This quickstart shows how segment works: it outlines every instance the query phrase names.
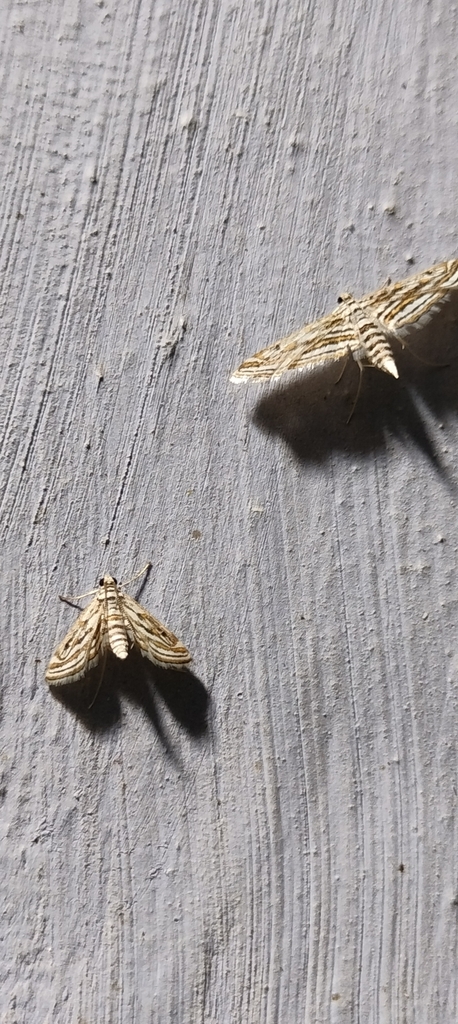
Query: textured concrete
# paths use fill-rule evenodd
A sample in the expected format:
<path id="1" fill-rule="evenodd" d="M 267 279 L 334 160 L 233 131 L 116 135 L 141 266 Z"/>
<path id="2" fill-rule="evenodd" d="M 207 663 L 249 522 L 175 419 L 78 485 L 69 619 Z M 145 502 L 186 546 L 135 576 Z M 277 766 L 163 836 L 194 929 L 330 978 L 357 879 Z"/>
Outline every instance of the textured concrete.
<path id="1" fill-rule="evenodd" d="M 451 308 L 414 344 L 417 351 L 449 369 L 431 368 L 396 350 L 400 381 L 367 370 L 353 421 L 345 426 L 358 384 L 357 366 L 331 367 L 274 386 L 233 387 L 227 377 L 245 356 L 332 308 L 342 289 L 359 295 L 457 254 L 457 12 L 443 0 L 304 2 L 300 0 L 199 0 L 174 5 L 145 0 L 3 2 L 0 22 L 1 284 L 1 629 L 1 1022 L 7 1024 L 195 1024 L 328 1024 L 453 1024 L 457 1018 L 457 767 L 458 605 L 457 560 L 458 336 Z M 44 684 L 45 663 L 77 614 L 57 597 L 90 589 L 105 570 L 126 579 L 151 557 L 154 570 L 131 592 L 178 634 L 194 655 L 194 676 L 150 675 L 134 657 L 126 675 L 109 665 L 97 703 L 90 709 L 90 685 L 58 702 Z"/>

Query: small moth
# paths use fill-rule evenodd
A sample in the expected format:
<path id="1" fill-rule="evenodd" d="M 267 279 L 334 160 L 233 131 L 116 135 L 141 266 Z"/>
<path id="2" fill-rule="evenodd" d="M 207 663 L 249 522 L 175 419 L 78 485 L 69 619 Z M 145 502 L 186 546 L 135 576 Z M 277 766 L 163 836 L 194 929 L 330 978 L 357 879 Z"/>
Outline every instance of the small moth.
<path id="1" fill-rule="evenodd" d="M 280 377 L 285 371 L 315 366 L 321 363 L 342 358 L 351 354 L 360 367 L 371 365 L 398 378 L 398 373 L 391 346 L 392 339 L 401 340 L 411 327 L 423 327 L 458 285 L 458 260 L 448 260 L 400 282 L 387 284 L 377 291 L 357 300 L 347 293 L 341 294 L 338 307 L 326 316 L 300 329 L 250 357 L 231 376 L 231 382 L 258 381 Z"/>
<path id="2" fill-rule="evenodd" d="M 161 666 L 178 668 L 188 664 L 192 659 L 188 651 L 175 635 L 118 586 L 116 579 L 106 574 L 100 581 L 99 587 L 74 599 L 60 598 L 64 600 L 76 601 L 95 594 L 92 600 L 81 613 L 51 658 L 45 676 L 48 683 L 56 687 L 75 682 L 97 665 L 101 656 L 106 657 L 109 650 L 119 659 L 125 659 L 133 646 L 153 663 Z M 126 583 L 131 583 L 150 568 L 150 562 L 143 570 Z"/>

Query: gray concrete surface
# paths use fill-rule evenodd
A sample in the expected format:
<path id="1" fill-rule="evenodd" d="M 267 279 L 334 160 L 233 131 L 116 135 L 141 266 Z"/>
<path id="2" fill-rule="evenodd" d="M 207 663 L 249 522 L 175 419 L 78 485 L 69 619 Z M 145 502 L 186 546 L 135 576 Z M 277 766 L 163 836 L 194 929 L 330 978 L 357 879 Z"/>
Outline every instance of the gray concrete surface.
<path id="1" fill-rule="evenodd" d="M 297 1024 L 451 1024 L 457 1019 L 457 501 L 458 310 L 451 308 L 415 342 L 415 350 L 448 369 L 420 364 L 411 352 L 396 352 L 400 382 L 367 370 L 355 415 L 345 426 L 358 383 L 357 366 L 327 368 L 276 386 L 234 388 L 227 377 L 245 356 L 332 308 L 342 289 L 359 295 L 457 254 L 457 11 L 443 1 L 251 2 L 14 2 L 4 1 L 0 29 L 1 277 L 1 540 L 2 545 L 1 830 L 2 920 L 0 1020 L 6 1024 L 167 1024 Z M 57 597 L 90 589 L 104 571 L 126 579 L 151 558 L 154 570 L 131 592 L 178 634 L 194 655 L 194 676 L 152 675 L 133 657 L 126 675 L 111 666 L 92 710 L 88 688 L 59 702 L 43 683 L 47 660 L 77 614 Z"/>

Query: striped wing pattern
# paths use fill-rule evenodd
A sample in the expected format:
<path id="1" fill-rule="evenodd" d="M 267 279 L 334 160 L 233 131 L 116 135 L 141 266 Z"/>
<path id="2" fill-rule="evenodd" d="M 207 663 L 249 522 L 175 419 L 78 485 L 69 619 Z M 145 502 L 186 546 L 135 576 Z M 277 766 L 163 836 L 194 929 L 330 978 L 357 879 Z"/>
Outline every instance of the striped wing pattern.
<path id="1" fill-rule="evenodd" d="M 458 287 L 458 260 L 450 260 L 439 264 L 419 274 L 400 282 L 389 285 L 363 298 L 360 304 L 369 311 L 392 332 L 400 336 L 406 328 L 424 326 Z"/>
<path id="2" fill-rule="evenodd" d="M 347 354 L 354 339 L 354 331 L 351 324 L 347 322 L 342 309 L 338 306 L 333 312 L 313 323 L 301 328 L 270 346 L 259 351 L 242 363 L 231 377 L 231 382 L 238 383 L 248 380 L 265 380 L 279 377 L 287 370 L 303 369 L 308 366 L 315 366 L 329 361 L 333 361 Z"/>
<path id="3" fill-rule="evenodd" d="M 154 664 L 178 667 L 188 664 L 192 659 L 190 653 L 177 637 L 130 596 L 123 594 L 121 600 L 126 629 L 133 646 L 137 647 L 143 655 L 150 659 Z"/>
<path id="4" fill-rule="evenodd" d="M 310 367 L 345 356 L 352 352 L 358 362 L 363 354 L 367 361 L 384 369 L 388 368 L 372 357 L 370 340 L 378 328 L 380 344 L 382 334 L 386 339 L 403 336 L 410 327 L 424 326 L 458 286 L 458 260 L 449 260 L 400 282 L 387 285 L 375 292 L 365 296 L 356 303 L 350 296 L 328 315 L 296 331 L 247 359 L 230 378 L 233 383 L 249 380 L 257 381 L 280 377 L 285 371 Z M 359 309 L 364 316 L 362 320 L 355 318 L 354 309 Z"/>
<path id="5" fill-rule="evenodd" d="M 108 640 L 104 618 L 101 612 L 101 604 L 97 595 L 81 613 L 51 658 L 45 676 L 47 682 L 52 685 L 60 685 L 76 681 L 97 665 L 101 655 L 107 648 Z"/>
<path id="6" fill-rule="evenodd" d="M 135 647 L 155 664 L 175 668 L 189 664 L 192 659 L 189 652 L 173 633 L 119 588 L 114 578 L 107 575 L 103 579 L 92 601 L 81 613 L 51 658 L 45 676 L 50 685 L 63 685 L 77 681 L 99 662 L 100 656 L 110 649 L 117 658 L 126 659 L 130 647 Z"/>

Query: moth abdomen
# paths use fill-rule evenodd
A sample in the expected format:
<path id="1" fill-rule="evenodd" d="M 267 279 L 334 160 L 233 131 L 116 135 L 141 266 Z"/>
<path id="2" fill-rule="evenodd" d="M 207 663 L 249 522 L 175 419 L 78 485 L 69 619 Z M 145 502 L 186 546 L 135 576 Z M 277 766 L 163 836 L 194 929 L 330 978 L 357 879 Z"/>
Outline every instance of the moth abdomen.
<path id="1" fill-rule="evenodd" d="M 111 577 L 107 577 L 104 583 L 104 593 L 103 597 L 105 606 L 106 625 L 108 645 L 113 653 L 116 657 L 123 660 L 127 657 L 129 650 L 129 643 L 124 616 L 122 612 L 121 601 L 122 595 L 119 594 L 115 579 Z"/>
<path id="2" fill-rule="evenodd" d="M 129 649 L 129 644 L 123 621 L 122 623 L 117 622 L 113 623 L 109 621 L 107 629 L 108 633 L 108 640 L 109 646 L 115 656 L 121 659 L 126 659 Z"/>

